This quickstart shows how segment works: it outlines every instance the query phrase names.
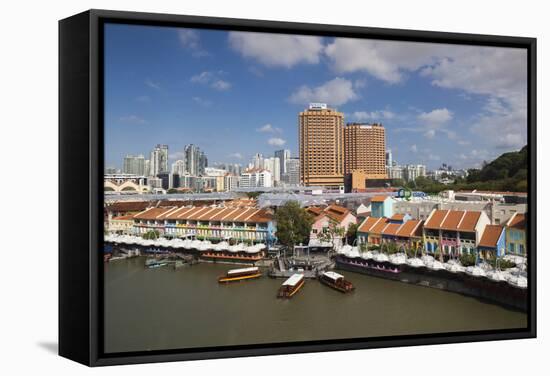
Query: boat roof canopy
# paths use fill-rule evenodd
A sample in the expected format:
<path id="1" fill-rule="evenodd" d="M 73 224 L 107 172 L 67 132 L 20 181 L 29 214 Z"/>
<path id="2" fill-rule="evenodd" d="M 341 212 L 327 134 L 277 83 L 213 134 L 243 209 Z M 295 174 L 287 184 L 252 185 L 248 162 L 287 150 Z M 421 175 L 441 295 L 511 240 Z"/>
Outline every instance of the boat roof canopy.
<path id="1" fill-rule="evenodd" d="M 304 277 L 303 274 L 299 274 L 297 273 L 295 274 L 294 274 L 286 280 L 283 284 L 283 286 L 294 286 L 300 282 L 303 278 Z"/>
<path id="2" fill-rule="evenodd" d="M 258 267 L 246 267 L 248 268 L 233 269 L 228 271 L 227 273 L 228 275 L 241 273 L 258 271 Z"/>
<path id="3" fill-rule="evenodd" d="M 336 281 L 337 280 L 341 278 L 342 278 L 343 280 L 344 276 L 335 272 L 331 271 L 328 271 L 323 274 L 323 275 L 329 277 L 331 279 Z"/>

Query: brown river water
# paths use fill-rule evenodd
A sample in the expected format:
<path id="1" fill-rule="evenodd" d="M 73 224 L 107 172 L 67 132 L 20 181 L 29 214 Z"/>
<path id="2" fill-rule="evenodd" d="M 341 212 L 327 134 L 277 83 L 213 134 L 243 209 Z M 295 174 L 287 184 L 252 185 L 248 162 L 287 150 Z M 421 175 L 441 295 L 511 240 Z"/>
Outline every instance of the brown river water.
<path id="1" fill-rule="evenodd" d="M 357 287 L 352 294 L 343 294 L 313 280 L 307 280 L 302 289 L 290 300 L 276 299 L 277 291 L 283 280 L 266 277 L 224 285 L 217 284 L 217 277 L 235 266 L 220 264 L 201 264 L 175 269 L 171 265 L 151 270 L 144 267 L 144 257 L 105 263 L 105 329 L 105 352 L 180 349 L 184 348 L 350 338 L 512 328 L 526 328 L 527 314 L 454 293 L 377 278 L 350 272 L 341 272 Z"/>

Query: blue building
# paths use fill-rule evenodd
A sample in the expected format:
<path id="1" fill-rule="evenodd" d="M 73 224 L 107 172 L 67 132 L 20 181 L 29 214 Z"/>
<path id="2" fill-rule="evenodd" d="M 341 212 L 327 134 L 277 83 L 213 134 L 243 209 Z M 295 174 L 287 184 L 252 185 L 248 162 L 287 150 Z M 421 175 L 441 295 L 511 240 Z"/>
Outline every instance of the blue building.
<path id="1" fill-rule="evenodd" d="M 486 225 L 482 236 L 479 242 L 478 247 L 479 257 L 484 259 L 488 259 L 494 257 L 501 257 L 505 255 L 506 251 L 506 235 L 504 226 L 498 225 Z"/>
<path id="2" fill-rule="evenodd" d="M 389 218 L 393 216 L 393 207 L 394 201 L 392 197 L 388 196 L 374 196 L 371 200 L 371 217 L 379 218 L 384 217 Z"/>

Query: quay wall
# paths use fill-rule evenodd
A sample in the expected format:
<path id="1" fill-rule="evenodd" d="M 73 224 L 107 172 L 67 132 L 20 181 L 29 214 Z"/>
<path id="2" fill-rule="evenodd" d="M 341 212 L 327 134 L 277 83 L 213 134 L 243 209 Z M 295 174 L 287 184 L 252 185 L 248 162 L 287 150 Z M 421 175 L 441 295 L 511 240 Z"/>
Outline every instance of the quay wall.
<path id="1" fill-rule="evenodd" d="M 518 310 L 527 311 L 527 289 L 515 287 L 504 281 L 497 282 L 484 277 L 476 277 L 463 273 L 452 273 L 446 270 L 433 270 L 423 267 L 415 268 L 408 265 L 401 265 L 397 266 L 388 262 L 380 263 L 370 260 L 368 261 L 370 265 L 376 265 L 394 269 L 398 268 L 401 272 L 397 273 L 350 264 L 345 258 L 336 257 L 336 268 L 368 275 L 426 287 L 435 288 L 477 298 Z"/>

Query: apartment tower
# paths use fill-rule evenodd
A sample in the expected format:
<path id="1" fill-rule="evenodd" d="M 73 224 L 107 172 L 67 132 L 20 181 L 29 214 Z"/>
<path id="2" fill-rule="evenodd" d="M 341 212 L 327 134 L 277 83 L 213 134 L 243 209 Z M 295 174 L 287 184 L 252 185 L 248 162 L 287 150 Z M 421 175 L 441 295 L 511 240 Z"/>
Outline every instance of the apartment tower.
<path id="1" fill-rule="evenodd" d="M 311 103 L 307 110 L 299 113 L 299 143 L 300 177 L 301 183 L 306 186 L 317 186 L 338 187 L 343 185 L 344 175 L 344 114 L 335 110 L 328 108 L 326 104 L 318 103 Z"/>
<path id="2" fill-rule="evenodd" d="M 386 170 L 386 158 L 385 129 L 383 125 L 379 124 L 370 124 L 350 123 L 344 129 L 344 174 L 350 174 L 355 171 L 360 171 L 368 177 L 375 179 L 383 179 L 387 177 Z"/>

